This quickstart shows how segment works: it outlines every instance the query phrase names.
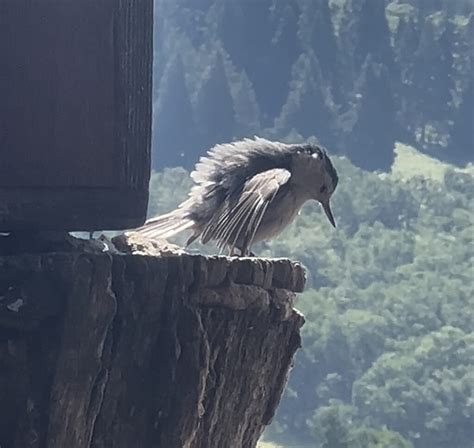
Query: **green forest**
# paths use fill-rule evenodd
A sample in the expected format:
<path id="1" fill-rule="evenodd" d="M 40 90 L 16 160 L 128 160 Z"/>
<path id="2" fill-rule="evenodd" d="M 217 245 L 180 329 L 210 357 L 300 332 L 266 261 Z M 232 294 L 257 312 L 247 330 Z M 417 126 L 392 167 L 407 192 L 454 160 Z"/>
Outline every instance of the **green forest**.
<path id="1" fill-rule="evenodd" d="M 473 125 L 472 58 L 474 54 L 474 14 L 471 0 L 155 0 L 155 56 L 153 145 L 153 173 L 150 186 L 150 217 L 171 210 L 186 196 L 190 186 L 189 172 L 199 157 L 212 145 L 251 135 L 290 142 L 318 141 L 327 147 L 339 173 L 339 184 L 332 200 L 338 229 L 331 228 L 317 203 L 306 205 L 297 220 L 277 239 L 254 246 L 255 254 L 265 257 L 285 257 L 301 261 L 309 273 L 306 291 L 298 297 L 296 306 L 305 316 L 302 349 L 298 352 L 285 394 L 273 422 L 264 435 L 265 447 L 346 448 L 473 448 L 474 432 L 474 279 L 473 258 L 474 214 Z M 189 250 L 212 254 L 214 249 L 193 244 Z"/>
<path id="2" fill-rule="evenodd" d="M 333 153 L 347 156 L 355 165 L 368 170 L 388 170 L 394 160 L 393 148 L 396 141 L 401 141 L 442 160 L 461 165 L 473 160 L 473 142 L 474 102 L 472 80 L 474 29 L 473 4 L 470 0 L 155 0 L 153 168 L 181 166 L 191 169 L 198 156 L 215 144 L 256 134 L 271 139 L 298 140 L 314 136 Z"/>
<path id="3" fill-rule="evenodd" d="M 473 239 L 474 177 L 472 172 L 464 172 L 445 165 L 434 178 L 417 175 L 402 179 L 396 173 L 404 170 L 394 166 L 393 172 L 378 174 L 360 170 L 343 157 L 336 157 L 335 162 L 341 180 L 333 199 L 334 211 L 338 224 L 337 231 L 331 227 L 317 204 L 308 204 L 292 226 L 274 241 L 254 246 L 258 256 L 273 257 L 283 256 L 302 261 L 308 272 L 307 290 L 298 298 L 297 307 L 307 318 L 303 330 L 303 347 L 297 355 L 288 386 L 276 417 L 264 437 L 288 447 L 355 448 L 443 448 L 448 447 L 471 448 L 474 437 L 474 328 Z M 191 183 L 186 169 L 175 168 L 153 173 L 151 183 L 150 216 L 170 210 L 186 197 Z M 212 253 L 212 248 L 193 245 L 190 250 Z M 400 158 L 398 164 L 414 162 Z"/>

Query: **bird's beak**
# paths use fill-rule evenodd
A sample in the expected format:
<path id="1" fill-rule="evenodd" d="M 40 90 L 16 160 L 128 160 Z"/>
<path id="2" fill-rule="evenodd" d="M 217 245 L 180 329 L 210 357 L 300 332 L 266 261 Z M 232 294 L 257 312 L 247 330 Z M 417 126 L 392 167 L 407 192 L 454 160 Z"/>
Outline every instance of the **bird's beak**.
<path id="1" fill-rule="evenodd" d="M 328 200 L 324 202 L 321 202 L 321 204 L 328 219 L 334 228 L 336 228 L 336 225 L 334 217 L 332 213 L 329 200 Z"/>

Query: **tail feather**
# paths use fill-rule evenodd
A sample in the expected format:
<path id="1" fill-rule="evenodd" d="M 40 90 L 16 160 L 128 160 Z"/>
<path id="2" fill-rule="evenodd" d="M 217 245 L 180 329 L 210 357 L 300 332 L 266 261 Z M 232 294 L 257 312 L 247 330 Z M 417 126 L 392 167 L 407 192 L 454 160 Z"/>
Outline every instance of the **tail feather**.
<path id="1" fill-rule="evenodd" d="M 175 211 L 150 219 L 141 227 L 128 233 L 137 233 L 150 238 L 163 238 L 165 239 L 175 235 L 194 226 L 194 221 L 189 218 L 177 213 Z"/>

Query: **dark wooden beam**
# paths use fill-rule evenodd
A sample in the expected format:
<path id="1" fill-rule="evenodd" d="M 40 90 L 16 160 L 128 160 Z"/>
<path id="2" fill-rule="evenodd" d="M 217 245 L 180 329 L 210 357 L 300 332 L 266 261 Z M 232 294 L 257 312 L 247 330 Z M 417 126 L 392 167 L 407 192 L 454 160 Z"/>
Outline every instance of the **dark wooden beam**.
<path id="1" fill-rule="evenodd" d="M 142 224 L 146 215 L 150 159 L 153 0 L 3 0 L 0 4 L 0 231 L 8 231 L 23 228 L 80 230 L 99 229 L 118 229 Z"/>

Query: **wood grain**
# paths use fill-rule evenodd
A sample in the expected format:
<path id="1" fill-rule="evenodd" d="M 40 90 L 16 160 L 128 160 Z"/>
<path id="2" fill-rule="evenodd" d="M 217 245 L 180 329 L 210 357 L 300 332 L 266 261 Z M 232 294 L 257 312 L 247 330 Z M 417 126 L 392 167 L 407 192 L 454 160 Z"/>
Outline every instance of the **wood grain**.
<path id="1" fill-rule="evenodd" d="M 17 226 L 38 228 L 78 230 L 97 229 L 119 229 L 143 223 L 146 212 L 146 200 L 150 170 L 153 0 L 83 0 L 79 1 L 21 0 L 0 1 L 0 52 L 2 59 L 0 66 L 0 184 L 0 230 L 14 230 Z M 100 206 L 102 213 L 94 213 Z M 17 200 L 20 191 L 23 199 Z M 114 211 L 120 201 L 120 208 Z"/>
<path id="2" fill-rule="evenodd" d="M 285 260 L 235 260 L 186 255 L 160 257 L 132 255 L 114 255 L 70 252 L 0 256 L 0 445 L 12 448 L 27 447 L 47 448 L 82 447 L 149 448 L 189 448 L 254 447 L 264 428 L 271 421 L 283 391 L 294 353 L 301 344 L 299 331 L 305 319 L 292 308 L 294 294 L 290 289 L 302 289 L 304 273 L 300 266 Z"/>

